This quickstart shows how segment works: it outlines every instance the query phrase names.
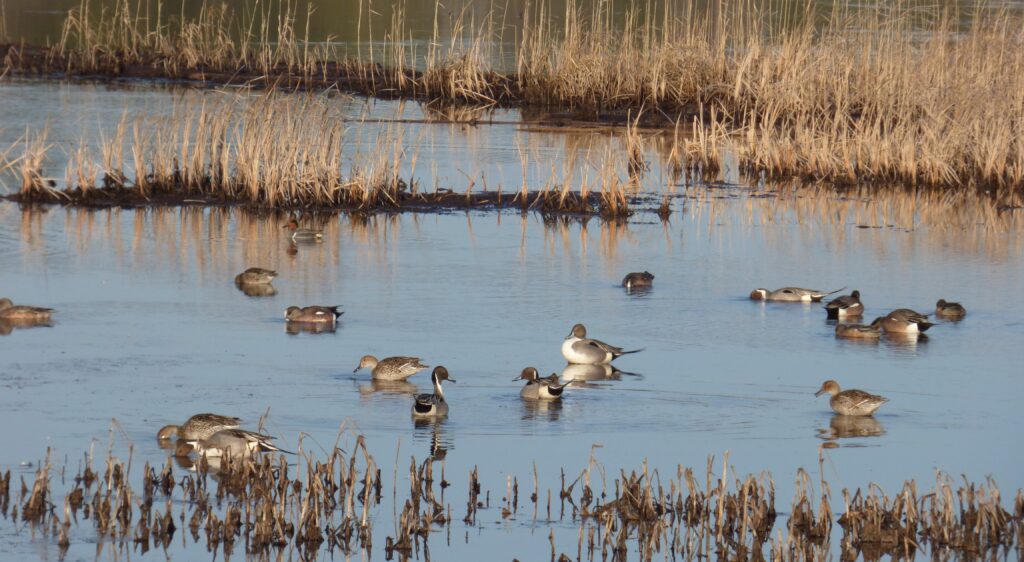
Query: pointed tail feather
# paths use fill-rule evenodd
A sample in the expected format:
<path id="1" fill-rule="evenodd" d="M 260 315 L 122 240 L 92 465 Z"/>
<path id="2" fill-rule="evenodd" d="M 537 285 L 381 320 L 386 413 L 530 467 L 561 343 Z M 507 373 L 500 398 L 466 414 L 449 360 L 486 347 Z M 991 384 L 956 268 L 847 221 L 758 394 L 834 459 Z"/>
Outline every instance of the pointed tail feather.
<path id="1" fill-rule="evenodd" d="M 638 348 L 640 349 L 630 350 L 625 350 L 614 353 L 615 357 L 618 357 L 622 355 L 629 354 L 637 353 L 642 351 L 646 348 Z"/>

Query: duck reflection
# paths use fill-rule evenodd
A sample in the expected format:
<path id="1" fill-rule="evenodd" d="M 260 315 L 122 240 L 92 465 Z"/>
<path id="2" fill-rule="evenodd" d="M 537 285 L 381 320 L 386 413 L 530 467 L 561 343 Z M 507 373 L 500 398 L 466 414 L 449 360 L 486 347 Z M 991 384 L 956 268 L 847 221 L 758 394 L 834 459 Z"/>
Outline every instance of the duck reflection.
<path id="1" fill-rule="evenodd" d="M 16 329 L 26 329 L 42 327 L 52 327 L 53 325 L 51 321 L 43 321 L 23 319 L 14 319 L 4 318 L 0 320 L 0 336 L 6 336 L 11 334 Z"/>
<path id="2" fill-rule="evenodd" d="M 551 422 L 555 422 L 559 420 L 563 406 L 562 400 L 521 400 L 522 408 L 522 420 L 541 420 Z"/>
<path id="3" fill-rule="evenodd" d="M 882 424 L 872 416 L 851 416 L 836 414 L 831 417 L 828 428 L 823 428 L 818 431 L 820 439 L 831 442 L 839 439 L 873 437 L 877 437 L 885 434 L 885 430 Z"/>
<path id="4" fill-rule="evenodd" d="M 906 334 L 886 332 L 883 339 L 886 345 L 898 353 L 911 355 L 918 353 L 918 347 L 927 344 L 929 337 L 924 334 L 920 334 L 910 333 Z"/>
<path id="5" fill-rule="evenodd" d="M 626 375 L 635 377 L 642 378 L 642 375 L 622 371 L 609 364 L 594 364 L 590 365 L 576 364 L 567 364 L 561 375 L 561 380 L 567 382 L 575 382 L 574 386 L 582 386 L 578 383 L 588 382 L 621 380 L 622 376 Z"/>
<path id="6" fill-rule="evenodd" d="M 236 287 L 243 292 L 246 296 L 253 297 L 267 297 L 276 295 L 277 291 L 271 283 L 261 284 L 236 283 Z"/>
<path id="7" fill-rule="evenodd" d="M 285 331 L 290 335 L 296 335 L 304 332 L 312 334 L 331 333 L 335 333 L 339 323 L 311 322 L 292 321 L 285 322 Z"/>
<path id="8" fill-rule="evenodd" d="M 429 441 L 428 458 L 434 461 L 441 461 L 445 460 L 448 450 L 454 449 L 454 444 L 445 426 L 446 418 L 414 418 L 414 442 L 419 441 Z"/>
<path id="9" fill-rule="evenodd" d="M 367 397 L 377 394 L 385 396 L 412 396 L 418 393 L 418 386 L 408 381 L 371 379 L 368 384 L 359 385 L 359 390 L 360 396 Z"/>

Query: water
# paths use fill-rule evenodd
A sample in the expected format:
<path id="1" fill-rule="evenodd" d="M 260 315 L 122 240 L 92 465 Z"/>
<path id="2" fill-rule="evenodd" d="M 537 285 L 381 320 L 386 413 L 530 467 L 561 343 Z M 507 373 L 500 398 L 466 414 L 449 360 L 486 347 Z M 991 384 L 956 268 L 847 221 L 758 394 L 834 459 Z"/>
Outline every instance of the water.
<path id="1" fill-rule="evenodd" d="M 637 469 L 645 459 L 667 476 L 680 464 L 702 470 L 709 456 L 728 457 L 740 475 L 769 470 L 777 482 L 777 510 L 786 513 L 800 466 L 817 476 L 819 453 L 834 494 L 876 482 L 892 493 L 911 477 L 927 490 L 939 470 L 978 481 L 991 474 L 1009 499 L 1023 483 L 1019 442 L 1020 349 L 1024 339 L 1024 302 L 1014 297 L 1024 273 L 1019 226 L 1000 229 L 998 221 L 963 228 L 872 207 L 905 208 L 906 203 L 859 201 L 835 195 L 767 198 L 740 187 L 686 191 L 667 224 L 641 212 L 625 224 L 544 220 L 538 215 L 488 211 L 315 218 L 326 228 L 324 243 L 290 247 L 278 217 L 222 209 L 84 210 L 57 208 L 34 212 L 0 202 L 0 297 L 57 309 L 53 326 L 14 330 L 0 338 L 0 443 L 0 468 L 30 479 L 49 448 L 71 477 L 92 445 L 101 457 L 110 442 L 116 455 L 161 466 L 167 457 L 154 438 L 157 428 L 205 410 L 241 416 L 252 426 L 268 411 L 267 430 L 291 450 L 329 448 L 342 424 L 365 436 L 389 487 L 396 462 L 401 503 L 410 456 L 420 461 L 443 448 L 455 523 L 430 538 L 430 557 L 453 561 L 502 556 L 530 560 L 550 556 L 549 529 L 553 527 L 559 551 L 575 552 L 578 524 L 568 518 L 534 521 L 529 507 L 504 520 L 498 506 L 509 476 L 518 476 L 524 497 L 536 463 L 541 490 L 558 489 L 560 469 L 574 479 L 593 452 L 606 470 L 609 489 L 620 468 Z M 753 303 L 746 297 L 752 288 L 788 285 L 862 291 L 867 320 L 901 306 L 929 312 L 939 297 L 964 302 L 970 314 L 960 323 L 940 322 L 924 341 L 869 344 L 836 340 L 820 306 Z M 644 351 L 615 361 L 622 374 L 569 387 L 564 403 L 538 407 L 521 402 L 514 377 L 528 364 L 546 374 L 566 369 L 558 347 L 575 322 L 585 322 L 592 337 Z M 445 365 L 458 382 L 446 387 L 452 415 L 437 426 L 413 424 L 408 394 L 375 392 L 367 373 L 352 373 L 361 355 L 419 355 L 430 365 Z M 4 126 L 39 125 L 45 115 L 79 115 L 166 95 L 151 91 L 99 93 L 93 88 L 60 87 L 68 96 L 41 96 L 32 111 L 3 114 Z M 473 146 L 473 160 L 499 162 L 522 132 L 501 124 L 471 128 L 422 125 L 444 147 Z M 849 427 L 812 394 L 828 378 L 890 398 L 872 422 Z M 47 559 L 57 556 L 55 540 L 0 518 L 0 560 Z M 336 332 L 288 334 L 281 312 L 291 304 L 342 304 L 346 312 Z M 275 296 L 250 298 L 233 286 L 232 277 L 250 265 L 279 270 Z M 461 523 L 468 473 L 475 465 L 492 501 L 473 527 Z M 68 559 L 98 558 L 91 523 L 74 526 Z M 618 284 L 627 272 L 647 269 L 657 276 L 649 293 L 629 294 Z M 373 511 L 378 549 L 393 528 L 391 494 Z M 210 556 L 189 539 L 177 539 L 167 552 L 175 560 Z M 459 149 L 444 149 L 424 158 L 450 167 Z M 4 85 L 0 96 L 23 95 L 39 85 Z M 429 387 L 425 372 L 410 380 L 420 392 Z M 53 483 L 58 506 L 68 482 Z M 558 148 L 557 133 L 538 137 Z M 556 162 L 565 154 L 554 149 L 544 157 Z M 840 445 L 821 452 L 826 438 Z M 393 115 L 393 103 L 375 109 Z"/>

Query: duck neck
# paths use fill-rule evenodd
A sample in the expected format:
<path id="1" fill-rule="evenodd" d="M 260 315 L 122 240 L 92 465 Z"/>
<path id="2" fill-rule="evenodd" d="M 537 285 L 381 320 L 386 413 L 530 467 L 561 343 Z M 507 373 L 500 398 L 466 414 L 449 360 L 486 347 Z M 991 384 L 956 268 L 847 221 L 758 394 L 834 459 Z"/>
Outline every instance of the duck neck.
<path id="1" fill-rule="evenodd" d="M 444 397 L 441 382 L 436 376 L 432 377 L 434 388 L 434 393 L 442 398 Z"/>

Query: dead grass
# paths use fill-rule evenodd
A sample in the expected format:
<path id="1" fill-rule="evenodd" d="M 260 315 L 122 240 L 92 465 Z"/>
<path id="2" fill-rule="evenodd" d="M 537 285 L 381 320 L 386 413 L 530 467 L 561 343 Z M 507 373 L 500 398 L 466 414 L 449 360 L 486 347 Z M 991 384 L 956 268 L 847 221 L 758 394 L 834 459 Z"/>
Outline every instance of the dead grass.
<path id="1" fill-rule="evenodd" d="M 417 53 L 401 1 L 395 7 L 390 29 L 378 30 L 363 24 L 373 5 L 358 3 L 359 40 L 383 42 L 383 56 L 372 50 L 340 63 L 330 42 L 309 43 L 306 32 L 312 11 L 290 0 L 274 0 L 250 13 L 236 14 L 221 4 L 205 5 L 196 18 L 179 21 L 169 16 L 171 8 L 158 3 L 157 14 L 142 14 L 127 0 L 118 1 L 112 10 L 97 10 L 86 1 L 69 13 L 59 42 L 47 54 L 47 66 L 71 73 L 120 74 L 141 66 L 154 75 L 205 77 L 220 72 L 223 78 L 310 87 L 342 87 L 373 94 L 490 105 L 511 103 L 571 110 L 598 120 L 611 113 L 642 112 L 665 123 L 698 121 L 703 128 L 723 127 L 744 169 L 777 177 L 798 176 L 842 183 L 883 182 L 961 188 L 967 186 L 1020 190 L 1024 185 L 1024 81 L 1021 19 L 1004 10 L 982 6 L 971 11 L 901 3 L 874 8 L 839 5 L 824 14 L 815 2 L 800 7 L 781 1 L 755 5 L 742 0 L 708 4 L 695 1 L 630 3 L 623 14 L 614 12 L 615 3 L 588 4 L 570 1 L 556 14 L 547 2 L 528 6 L 516 15 L 497 2 L 481 16 L 467 8 L 453 13 L 436 4 L 433 39 Z M 511 34 L 517 38 L 514 70 L 497 67 L 496 38 Z M 16 47 L 11 48 L 4 65 L 11 70 L 31 66 Z M 703 144 L 696 148 L 712 160 L 719 147 Z"/>

